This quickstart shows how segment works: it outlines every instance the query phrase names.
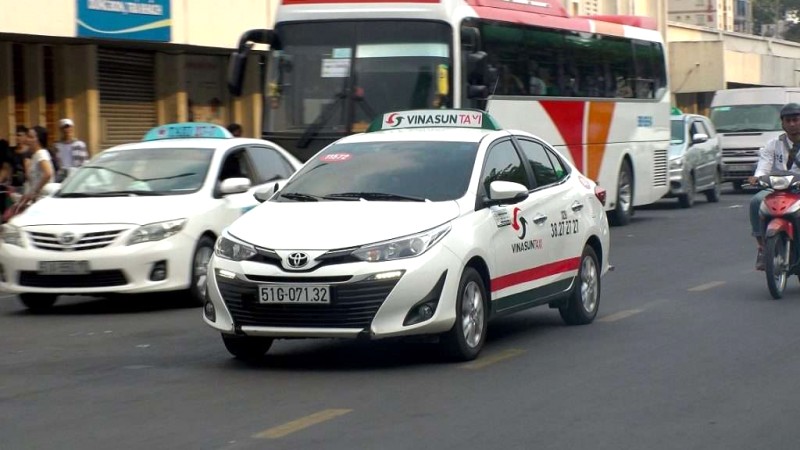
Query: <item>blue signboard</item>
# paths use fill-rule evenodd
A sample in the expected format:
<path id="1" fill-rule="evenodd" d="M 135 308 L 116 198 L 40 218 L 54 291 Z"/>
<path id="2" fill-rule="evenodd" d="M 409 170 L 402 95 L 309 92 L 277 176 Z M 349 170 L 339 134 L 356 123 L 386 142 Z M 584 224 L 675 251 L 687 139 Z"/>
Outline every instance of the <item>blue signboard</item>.
<path id="1" fill-rule="evenodd" d="M 171 30 L 170 0 L 77 0 L 77 37 L 96 37 L 112 39 L 139 40 L 169 42 Z"/>

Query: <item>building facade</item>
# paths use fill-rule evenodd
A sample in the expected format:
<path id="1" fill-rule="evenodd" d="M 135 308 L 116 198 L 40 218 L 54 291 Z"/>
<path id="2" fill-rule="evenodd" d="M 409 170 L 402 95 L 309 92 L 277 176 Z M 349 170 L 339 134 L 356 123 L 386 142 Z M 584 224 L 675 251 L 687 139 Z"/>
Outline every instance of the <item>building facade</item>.
<path id="1" fill-rule="evenodd" d="M 187 0 L 28 0 L 24 2 L 0 0 L 0 108 L 0 138 L 9 138 L 13 146 L 16 125 L 41 125 L 48 128 L 51 143 L 58 138 L 57 121 L 65 116 L 74 119 L 77 137 L 86 141 L 91 153 L 122 143 L 141 139 L 145 131 L 161 123 L 192 120 L 223 124 L 241 122 L 246 135 L 258 136 L 261 128 L 259 88 L 256 77 L 249 77 L 243 97 L 231 98 L 226 89 L 227 58 L 243 31 L 253 28 L 267 28 L 272 23 L 273 9 L 265 0 Z M 250 58 L 256 66 L 258 58 Z"/>

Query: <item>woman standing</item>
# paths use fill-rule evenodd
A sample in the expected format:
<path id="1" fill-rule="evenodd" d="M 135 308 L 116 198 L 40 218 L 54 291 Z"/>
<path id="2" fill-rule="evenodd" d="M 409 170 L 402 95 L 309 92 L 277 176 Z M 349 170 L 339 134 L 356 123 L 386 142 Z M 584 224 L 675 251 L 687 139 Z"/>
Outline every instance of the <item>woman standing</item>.
<path id="1" fill-rule="evenodd" d="M 47 148 L 47 132 L 45 128 L 40 126 L 36 126 L 28 130 L 28 142 L 31 154 L 27 177 L 27 185 L 25 193 L 20 202 L 20 207 L 24 207 L 33 202 L 41 196 L 42 190 L 47 183 L 54 179 L 54 168 L 52 158 L 50 152 Z"/>

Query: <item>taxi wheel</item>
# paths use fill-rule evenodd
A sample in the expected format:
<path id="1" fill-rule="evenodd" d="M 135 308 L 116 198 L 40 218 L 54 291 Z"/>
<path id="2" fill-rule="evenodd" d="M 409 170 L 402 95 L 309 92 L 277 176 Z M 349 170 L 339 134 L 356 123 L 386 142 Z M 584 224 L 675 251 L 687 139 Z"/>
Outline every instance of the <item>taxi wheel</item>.
<path id="1" fill-rule="evenodd" d="M 19 294 L 19 298 L 22 304 L 32 312 L 43 312 L 49 310 L 55 303 L 57 299 L 57 295 L 51 294 Z"/>
<path id="2" fill-rule="evenodd" d="M 192 303 L 198 305 L 202 305 L 205 303 L 207 288 L 207 268 L 214 251 L 215 241 L 207 235 L 200 238 L 196 247 L 192 261 L 192 270 L 191 285 L 188 292 L 191 297 Z"/>
<path id="3" fill-rule="evenodd" d="M 685 185 L 686 194 L 682 194 L 678 196 L 678 201 L 681 208 L 689 208 L 693 206 L 695 202 L 696 190 L 694 179 L 694 177 L 691 173 Z"/>
<path id="4" fill-rule="evenodd" d="M 488 299 L 483 281 L 478 272 L 473 267 L 467 267 L 464 271 L 459 286 L 456 302 L 456 320 L 451 330 L 445 334 L 442 340 L 443 348 L 450 357 L 457 361 L 467 361 L 475 359 L 480 352 L 485 341 L 487 326 L 487 303 Z"/>
<path id="5" fill-rule="evenodd" d="M 565 323 L 569 325 L 582 325 L 591 323 L 597 314 L 600 298 L 600 274 L 598 260 L 595 252 L 590 246 L 586 246 L 581 257 L 579 271 L 573 291 L 568 299 L 559 309 L 560 314 Z"/>
<path id="6" fill-rule="evenodd" d="M 273 338 L 248 336 L 228 335 L 228 334 L 221 334 L 224 345 L 230 354 L 239 359 L 252 362 L 257 361 L 263 357 L 269 349 L 273 342 Z"/>

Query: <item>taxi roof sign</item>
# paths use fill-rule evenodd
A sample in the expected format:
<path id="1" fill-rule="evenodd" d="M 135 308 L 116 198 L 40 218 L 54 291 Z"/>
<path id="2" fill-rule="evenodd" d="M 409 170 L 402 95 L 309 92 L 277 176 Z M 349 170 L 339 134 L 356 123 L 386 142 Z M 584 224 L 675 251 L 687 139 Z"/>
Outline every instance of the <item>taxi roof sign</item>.
<path id="1" fill-rule="evenodd" d="M 373 120 L 366 132 L 397 129 L 420 128 L 474 128 L 490 130 L 501 130 L 502 128 L 493 117 L 484 111 L 476 110 L 459 110 L 435 109 L 431 110 L 412 110 L 386 113 Z"/>
<path id="2" fill-rule="evenodd" d="M 225 127 L 213 123 L 193 122 L 187 122 L 183 123 L 175 123 L 162 125 L 149 130 L 144 136 L 143 141 L 148 141 L 168 139 L 203 138 L 218 138 L 225 139 L 234 137 Z"/>

